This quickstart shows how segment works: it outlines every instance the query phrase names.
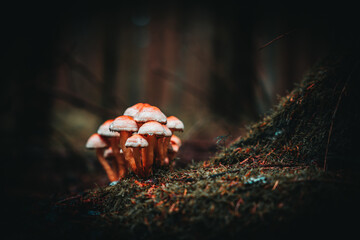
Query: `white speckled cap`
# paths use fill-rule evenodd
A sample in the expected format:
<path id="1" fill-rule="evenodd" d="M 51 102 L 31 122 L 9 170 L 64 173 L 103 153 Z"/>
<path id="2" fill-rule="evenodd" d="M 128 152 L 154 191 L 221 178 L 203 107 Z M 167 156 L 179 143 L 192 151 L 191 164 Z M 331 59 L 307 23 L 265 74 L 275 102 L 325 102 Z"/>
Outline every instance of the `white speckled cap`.
<path id="1" fill-rule="evenodd" d="M 106 121 L 101 125 L 100 126 L 98 129 L 97 133 L 102 136 L 111 137 L 118 137 L 121 135 L 117 132 L 110 131 L 109 126 L 110 128 L 110 126 L 113 121 L 112 119 Z"/>
<path id="2" fill-rule="evenodd" d="M 138 129 L 137 123 L 134 121 L 133 117 L 123 115 L 125 116 L 120 116 L 115 119 L 110 125 L 109 127 L 111 131 L 118 131 L 116 132 L 123 131 L 127 131 L 136 132 Z"/>
<path id="3" fill-rule="evenodd" d="M 165 132 L 163 127 L 159 122 L 155 121 L 150 121 L 148 122 L 147 122 L 140 127 L 138 131 L 138 134 L 145 135 L 161 135 L 161 136 L 165 135 Z"/>
<path id="4" fill-rule="evenodd" d="M 172 132 L 171 131 L 167 126 L 163 125 L 161 126 L 163 126 L 165 135 L 163 136 L 168 137 L 172 136 Z"/>
<path id="5" fill-rule="evenodd" d="M 182 131 L 184 130 L 184 126 L 183 122 L 176 117 L 174 116 L 169 116 L 167 119 L 167 127 L 171 129 L 174 129 L 176 131 Z"/>
<path id="6" fill-rule="evenodd" d="M 104 148 L 108 147 L 108 145 L 104 140 L 99 134 L 95 133 L 96 134 L 91 135 L 89 139 L 88 139 L 86 144 L 86 148 L 92 149 L 99 148 Z"/>
<path id="7" fill-rule="evenodd" d="M 144 103 L 138 103 L 126 109 L 123 115 L 134 117 L 139 110 L 143 107 Z"/>
<path id="8" fill-rule="evenodd" d="M 181 140 L 180 139 L 180 138 L 175 135 L 172 135 L 170 141 L 170 142 L 179 146 L 179 148 L 182 144 Z"/>
<path id="9" fill-rule="evenodd" d="M 146 139 L 140 135 L 139 134 L 135 134 L 128 138 L 125 144 L 126 147 L 134 147 L 132 148 L 139 147 L 148 147 L 148 143 Z"/>
<path id="10" fill-rule="evenodd" d="M 142 123 L 150 121 L 156 121 L 160 123 L 165 124 L 167 123 L 167 119 L 165 115 L 162 113 L 160 109 L 154 106 L 152 106 L 148 104 L 144 104 L 142 108 L 139 111 L 134 117 L 134 120 L 137 122 L 142 122 Z"/>

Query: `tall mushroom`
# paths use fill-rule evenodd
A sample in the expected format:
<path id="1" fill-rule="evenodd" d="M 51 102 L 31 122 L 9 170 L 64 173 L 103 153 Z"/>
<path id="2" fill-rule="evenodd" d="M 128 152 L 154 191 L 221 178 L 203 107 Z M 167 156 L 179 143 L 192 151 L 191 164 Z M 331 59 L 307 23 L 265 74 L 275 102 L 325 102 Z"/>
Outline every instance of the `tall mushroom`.
<path id="1" fill-rule="evenodd" d="M 165 114 L 162 113 L 160 109 L 154 106 L 152 106 L 148 104 L 143 104 L 142 108 L 134 115 L 134 119 L 138 124 L 140 126 L 145 123 L 149 121 L 156 121 L 162 124 L 166 124 L 167 123 L 167 119 L 165 115 Z"/>
<path id="2" fill-rule="evenodd" d="M 111 119 L 104 122 L 98 129 L 97 133 L 107 140 L 112 148 L 118 165 L 119 173 L 118 171 L 119 177 L 120 178 L 122 178 L 126 176 L 128 171 L 126 162 L 124 162 L 120 155 L 119 150 L 119 142 L 120 134 L 117 132 L 113 132 L 109 130 L 109 128 L 111 124 L 114 120 Z"/>
<path id="3" fill-rule="evenodd" d="M 144 105 L 144 103 L 138 103 L 128 108 L 124 111 L 123 115 L 134 117 Z"/>
<path id="4" fill-rule="evenodd" d="M 118 179 L 117 174 L 113 171 L 111 167 L 104 157 L 104 152 L 108 145 L 107 143 L 99 134 L 95 133 L 88 139 L 86 144 L 86 148 L 91 149 L 95 149 L 97 158 L 104 169 L 110 181 L 111 182 L 115 181 Z"/>
<path id="5" fill-rule="evenodd" d="M 133 149 L 133 156 L 134 156 L 137 169 L 137 174 L 143 177 L 144 177 L 144 174 L 143 161 L 146 162 L 146 156 L 145 154 L 143 155 L 144 159 L 141 158 L 141 154 L 140 149 L 146 148 L 149 145 L 146 139 L 139 134 L 135 134 L 128 138 L 125 144 L 126 147 L 129 148 Z"/>
<path id="6" fill-rule="evenodd" d="M 125 116 L 120 116 L 115 119 L 110 125 L 109 127 L 110 131 L 116 132 L 120 133 L 120 146 L 124 153 L 126 161 L 128 162 L 132 170 L 136 173 L 137 169 L 137 168 L 134 157 L 133 157 L 131 149 L 127 149 L 125 145 L 126 141 L 132 134 L 138 130 L 138 128 L 137 124 L 133 119 L 131 116 L 127 116 L 123 115 Z"/>
<path id="7" fill-rule="evenodd" d="M 163 126 L 158 122 L 154 121 L 150 121 L 145 123 L 138 129 L 138 134 L 143 135 L 149 144 L 148 148 L 146 150 L 146 162 L 144 159 L 144 168 L 145 176 L 148 176 L 150 173 L 154 158 L 154 152 L 156 144 L 156 136 L 161 136 L 165 135 Z"/>

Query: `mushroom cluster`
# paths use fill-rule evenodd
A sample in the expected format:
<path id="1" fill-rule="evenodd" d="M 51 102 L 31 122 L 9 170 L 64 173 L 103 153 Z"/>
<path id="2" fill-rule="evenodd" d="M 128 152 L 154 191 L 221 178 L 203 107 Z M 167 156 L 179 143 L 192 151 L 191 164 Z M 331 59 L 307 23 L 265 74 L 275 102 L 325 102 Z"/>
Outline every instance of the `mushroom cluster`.
<path id="1" fill-rule="evenodd" d="M 181 145 L 181 140 L 173 134 L 176 131 L 184 131 L 184 125 L 181 120 L 174 116 L 166 117 L 159 108 L 146 103 L 138 103 L 126 109 L 122 116 L 106 121 L 98 128 L 97 133 L 93 134 L 88 140 L 86 144 L 86 148 L 91 149 L 96 149 L 96 156 L 106 172 L 108 177 L 111 182 L 116 181 L 125 177 L 129 174 L 130 170 L 140 177 L 146 178 L 153 173 L 153 169 L 157 167 L 170 165 L 173 161 Z"/>

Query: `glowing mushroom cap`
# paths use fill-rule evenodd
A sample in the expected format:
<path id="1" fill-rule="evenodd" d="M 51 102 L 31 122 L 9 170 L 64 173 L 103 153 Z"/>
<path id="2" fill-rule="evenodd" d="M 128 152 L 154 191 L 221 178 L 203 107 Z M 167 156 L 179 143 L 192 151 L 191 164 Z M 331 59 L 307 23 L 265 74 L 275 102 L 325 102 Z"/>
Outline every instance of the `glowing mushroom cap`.
<path id="1" fill-rule="evenodd" d="M 138 131 L 138 134 L 145 135 L 165 135 L 165 132 L 163 127 L 159 122 L 155 121 L 150 121 L 148 122 L 147 122 L 140 127 Z"/>
<path id="2" fill-rule="evenodd" d="M 175 144 L 179 146 L 179 148 L 182 144 L 181 140 L 180 139 L 180 138 L 175 135 L 172 135 L 170 140 L 171 144 Z"/>
<path id="3" fill-rule="evenodd" d="M 101 148 L 105 148 L 109 146 L 108 145 L 104 140 L 99 134 L 95 133 L 96 134 L 91 135 L 87 141 L 86 146 L 86 148 L 91 149 Z"/>
<path id="4" fill-rule="evenodd" d="M 121 135 L 117 132 L 114 132 L 110 131 L 109 126 L 110 128 L 110 126 L 113 121 L 114 120 L 111 120 L 113 119 L 105 121 L 102 125 L 101 124 L 97 131 L 98 134 L 102 136 L 111 137 L 118 137 Z"/>
<path id="5" fill-rule="evenodd" d="M 174 116 L 169 116 L 167 119 L 167 127 L 176 131 L 182 131 L 184 130 L 184 126 L 183 122 L 176 117 Z"/>
<path id="6" fill-rule="evenodd" d="M 154 106 L 152 106 L 148 104 L 144 104 L 142 108 L 139 111 L 134 117 L 134 120 L 137 122 L 142 122 L 142 123 L 150 121 L 156 121 L 160 123 L 165 124 L 167 123 L 167 117 L 162 113 L 160 109 Z"/>
<path id="7" fill-rule="evenodd" d="M 126 109 L 124 113 L 122 114 L 124 115 L 134 117 L 144 105 L 144 103 L 138 103 Z"/>
<path id="8" fill-rule="evenodd" d="M 165 132 L 164 136 L 166 137 L 168 137 L 172 136 L 172 132 L 171 131 L 167 126 L 163 125 L 162 126 L 164 129 L 164 134 Z"/>
<path id="9" fill-rule="evenodd" d="M 127 116 L 123 115 L 125 116 L 120 116 L 115 119 L 110 125 L 109 127 L 111 131 L 118 131 L 116 132 L 123 131 L 129 131 L 134 132 L 138 130 L 138 128 L 137 124 L 131 116 Z"/>
<path id="10" fill-rule="evenodd" d="M 128 138 L 125 144 L 126 147 L 131 147 L 135 148 L 142 147 L 148 147 L 149 144 L 145 138 L 138 134 L 135 134 Z"/>

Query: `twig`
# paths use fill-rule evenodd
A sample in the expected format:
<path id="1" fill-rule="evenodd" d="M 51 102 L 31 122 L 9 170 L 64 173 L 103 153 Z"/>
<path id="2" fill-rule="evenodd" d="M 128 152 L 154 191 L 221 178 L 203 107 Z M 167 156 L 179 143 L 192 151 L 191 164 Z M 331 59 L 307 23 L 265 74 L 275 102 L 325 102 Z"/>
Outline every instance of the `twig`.
<path id="1" fill-rule="evenodd" d="M 326 171 L 327 159 L 329 145 L 332 132 L 334 121 L 336 114 L 338 110 L 339 105 L 348 83 L 351 78 L 352 75 L 354 71 L 358 64 L 356 64 L 352 71 L 349 75 L 344 85 L 340 94 L 335 108 L 331 118 L 331 122 L 328 135 L 327 144 L 325 153 L 323 170 Z"/>
<path id="2" fill-rule="evenodd" d="M 276 41 L 286 36 L 295 30 L 294 28 L 293 30 L 291 30 L 285 33 L 280 35 L 274 39 L 262 46 L 258 49 L 259 51 L 263 49 L 271 44 Z"/>

